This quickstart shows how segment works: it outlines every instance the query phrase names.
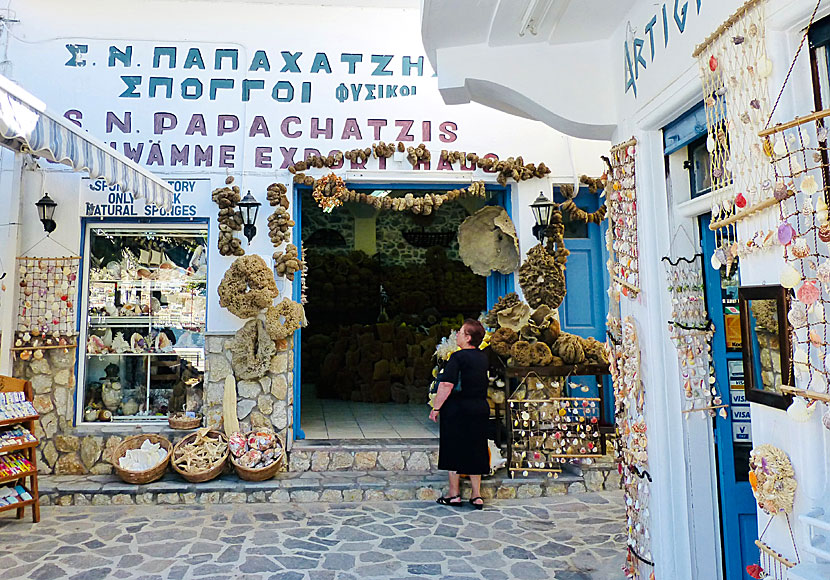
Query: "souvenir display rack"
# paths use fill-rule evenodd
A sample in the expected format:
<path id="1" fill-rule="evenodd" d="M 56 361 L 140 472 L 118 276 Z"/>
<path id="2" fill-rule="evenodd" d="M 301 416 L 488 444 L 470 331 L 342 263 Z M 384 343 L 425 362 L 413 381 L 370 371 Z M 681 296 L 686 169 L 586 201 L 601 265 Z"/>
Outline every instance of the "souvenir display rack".
<path id="1" fill-rule="evenodd" d="M 206 312 L 206 231 L 203 226 L 183 228 L 161 227 L 150 233 L 123 227 L 113 228 L 91 228 L 90 233 L 89 265 L 86 269 L 87 289 L 84 331 L 84 407 L 82 412 L 84 421 L 139 420 L 168 420 L 168 414 L 184 409 L 189 388 L 203 381 L 204 372 L 204 339 Z"/>
<path id="2" fill-rule="evenodd" d="M 691 258 L 681 257 L 675 260 L 665 257 L 661 259 L 665 263 L 668 288 L 672 298 L 672 319 L 667 322 L 677 353 L 682 385 L 686 403 L 683 412 L 687 418 L 693 413 L 699 412 L 704 416 L 714 416 L 718 414 L 725 419 L 727 415 L 726 407 L 718 391 L 711 356 L 711 343 L 714 332 L 714 327 L 708 317 L 704 296 L 704 286 L 701 259 L 703 254 L 696 254 Z"/>
<path id="3" fill-rule="evenodd" d="M 546 472 L 554 476 L 561 472 L 561 465 L 574 460 L 596 458 L 606 453 L 606 436 L 613 432 L 613 428 L 606 423 L 602 382 L 602 377 L 609 374 L 608 365 L 567 365 L 565 366 L 527 367 L 508 366 L 505 370 L 506 419 L 508 424 L 507 452 L 509 473 L 511 477 L 517 472 L 525 475 L 530 472 Z M 533 376 L 543 380 L 555 379 L 561 386 L 569 376 L 596 376 L 601 397 L 551 397 L 549 391 L 545 397 L 516 399 L 517 391 Z M 570 439 L 574 450 L 557 453 L 549 453 L 561 447 L 547 440 L 557 441 L 557 437 L 562 440 Z M 562 422 L 552 418 L 557 414 L 561 417 L 575 418 L 579 421 Z M 511 391 L 511 379 L 519 378 L 520 385 Z M 592 445 L 572 444 L 574 437 L 568 433 L 576 435 L 576 439 Z M 578 431 L 576 425 L 582 426 Z"/>
<path id="4" fill-rule="evenodd" d="M 611 148 L 610 155 L 611 174 L 609 178 L 610 185 L 607 189 L 607 197 L 609 225 L 607 233 L 607 241 L 610 258 L 609 266 L 612 283 L 617 287 L 617 291 L 635 300 L 640 291 L 639 266 L 639 252 L 637 226 L 637 218 L 636 173 L 635 169 L 636 139 L 632 139 Z"/>
<path id="5" fill-rule="evenodd" d="M 24 441 L 7 444 L 0 443 L 0 467 L 4 466 L 13 472 L 3 476 L 6 471 L 0 472 L 0 487 L 15 483 L 15 501 L 0 506 L 0 512 L 16 508 L 17 519 L 22 519 L 26 507 L 31 505 L 33 522 L 39 522 L 40 518 L 36 448 L 39 442 L 34 435 L 36 423 L 39 417 L 31 405 L 33 394 L 31 382 L 6 376 L 0 376 L 0 397 L 4 398 L 0 405 L 0 412 L 5 407 L 11 407 L 12 404 L 4 405 L 5 395 L 20 393 L 25 404 L 20 406 L 30 410 L 21 413 L 16 411 L 10 415 L 24 415 L 0 419 L 0 433 L 8 427 L 15 426 L 26 430 L 28 434 Z M 29 486 L 25 487 L 25 479 L 29 479 Z"/>

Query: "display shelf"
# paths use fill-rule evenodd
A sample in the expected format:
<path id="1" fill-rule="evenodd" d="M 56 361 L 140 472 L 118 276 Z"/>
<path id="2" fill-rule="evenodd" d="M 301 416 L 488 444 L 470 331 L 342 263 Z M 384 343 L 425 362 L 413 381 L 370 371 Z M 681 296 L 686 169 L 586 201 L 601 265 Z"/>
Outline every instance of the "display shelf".
<path id="1" fill-rule="evenodd" d="M 37 420 L 39 418 L 38 414 L 33 416 L 30 416 L 0 420 L 0 427 L 18 424 L 24 423 L 24 422 Z"/>
<path id="2" fill-rule="evenodd" d="M 177 287 L 189 285 L 204 286 L 208 280 L 204 279 L 193 279 L 171 280 L 160 280 L 148 278 L 134 280 L 112 279 L 94 279 L 90 280 L 90 284 L 100 283 L 121 284 L 127 286 L 143 286 L 150 285 L 162 287 L 166 285 L 173 287 Z"/>
<path id="3" fill-rule="evenodd" d="M 17 519 L 22 519 L 25 507 L 31 506 L 33 523 L 40 522 L 40 512 L 38 486 L 38 474 L 36 448 L 38 441 L 16 445 L 9 445 L 0 449 L 3 454 L 13 451 L 18 451 L 20 455 L 26 458 L 30 464 L 30 469 L 21 473 L 0 477 L 0 484 L 13 481 L 20 481 L 21 486 L 25 480 L 29 478 L 29 486 L 24 488 L 33 497 L 31 499 L 0 507 L 0 512 L 12 509 L 17 509 Z M 34 396 L 31 381 L 4 376 L 0 376 L 0 392 L 8 393 L 13 392 L 23 392 L 27 401 L 32 402 Z M 35 433 L 36 423 L 39 417 L 38 415 L 7 419 L 0 421 L 0 426 L 15 425 L 20 425 L 27 429 L 31 434 Z"/>
<path id="4" fill-rule="evenodd" d="M 27 471 L 6 476 L 0 476 L 0 485 L 13 481 L 26 478 L 32 476 L 34 469 L 29 469 Z"/>
<path id="5" fill-rule="evenodd" d="M 563 377 L 572 376 L 595 376 L 606 375 L 610 373 L 609 364 L 582 364 L 578 365 L 546 366 L 531 366 L 527 367 L 507 366 L 505 372 L 507 377 L 513 378 L 518 377 L 523 378 L 529 374 L 533 373 L 543 376 L 559 376 Z"/>
<path id="6" fill-rule="evenodd" d="M 30 448 L 31 447 L 36 447 L 39 443 L 38 439 L 34 441 L 30 441 L 25 443 L 6 446 L 0 448 L 0 454 L 3 454 L 21 450 Z"/>

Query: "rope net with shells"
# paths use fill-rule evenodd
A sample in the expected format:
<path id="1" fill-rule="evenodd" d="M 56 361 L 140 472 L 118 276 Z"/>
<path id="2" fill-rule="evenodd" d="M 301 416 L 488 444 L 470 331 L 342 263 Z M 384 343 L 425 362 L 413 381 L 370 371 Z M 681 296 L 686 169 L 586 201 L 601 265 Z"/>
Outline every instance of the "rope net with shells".
<path id="1" fill-rule="evenodd" d="M 768 90 L 768 78 L 772 71 L 772 63 L 767 56 L 765 38 L 765 2 L 751 1 L 744 5 L 695 51 L 703 89 L 708 136 L 706 145 L 710 155 L 711 188 L 717 197 L 712 206 L 712 222 L 709 228 L 715 231 L 718 264 L 713 259 L 713 266 L 720 268 L 740 255 L 774 246 L 774 211 L 764 211 L 774 205 L 771 172 L 757 135 L 769 119 L 771 107 Z"/>
<path id="2" fill-rule="evenodd" d="M 776 234 L 779 242 L 784 246 L 785 265 L 780 274 L 781 285 L 794 291 L 795 299 L 791 301 L 788 317 L 791 328 L 793 369 L 797 382 L 806 386 L 807 390 L 826 394 L 828 390 L 827 378 L 830 365 L 827 346 L 828 334 L 827 318 L 830 313 L 830 222 L 828 215 L 827 198 L 830 188 L 827 140 L 828 132 L 824 125 L 824 119 L 830 115 L 830 109 L 778 126 L 761 133 L 775 176 L 774 189 L 779 200 L 779 221 Z"/>

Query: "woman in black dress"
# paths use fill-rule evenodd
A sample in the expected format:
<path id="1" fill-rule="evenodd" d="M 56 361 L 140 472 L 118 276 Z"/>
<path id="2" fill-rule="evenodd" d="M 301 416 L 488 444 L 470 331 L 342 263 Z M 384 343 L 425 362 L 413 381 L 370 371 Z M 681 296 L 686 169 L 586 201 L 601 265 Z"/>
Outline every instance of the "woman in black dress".
<path id="1" fill-rule="evenodd" d="M 470 502 L 476 509 L 483 509 L 483 503 L 480 491 L 481 475 L 490 473 L 487 431 L 490 411 L 487 399 L 488 376 L 488 356 L 478 348 L 486 333 L 481 323 L 468 318 L 457 333 L 457 344 L 462 349 L 452 354 L 439 379 L 439 385 L 430 419 L 437 422 L 440 416 L 439 459 L 438 468 L 449 470 L 449 494 L 436 500 L 442 505 L 461 506 L 459 472 L 469 476 L 472 488 Z"/>

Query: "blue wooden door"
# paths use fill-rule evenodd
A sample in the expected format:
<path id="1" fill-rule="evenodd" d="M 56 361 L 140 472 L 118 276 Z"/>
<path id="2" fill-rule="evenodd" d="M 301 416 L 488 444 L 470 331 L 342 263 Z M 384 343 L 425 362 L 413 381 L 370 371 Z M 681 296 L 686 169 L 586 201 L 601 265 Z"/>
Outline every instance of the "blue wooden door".
<path id="1" fill-rule="evenodd" d="M 562 212 L 565 226 L 565 245 L 569 252 L 565 273 L 567 294 L 559 309 L 561 330 L 586 338 L 591 337 L 605 343 L 606 284 L 604 276 L 604 259 L 603 255 L 605 225 L 600 225 L 571 221 L 566 212 Z M 576 205 L 590 214 L 600 206 L 599 192 L 592 194 L 583 186 L 575 199 Z M 583 385 L 578 392 L 572 391 L 574 396 L 600 397 L 596 380 L 592 377 L 575 377 L 569 381 L 573 384 Z M 613 405 L 611 383 L 606 379 L 604 383 L 607 418 L 613 416 Z M 557 187 L 554 192 L 554 201 L 561 204 L 564 200 Z"/>
<path id="2" fill-rule="evenodd" d="M 757 549 L 753 543 L 758 537 L 756 505 L 748 479 L 748 456 L 752 445 L 749 418 L 749 404 L 744 400 L 742 356 L 733 331 L 727 332 L 727 326 L 733 326 L 737 321 L 737 273 L 727 277 L 724 267 L 718 272 L 709 265 L 708 257 L 713 254 L 715 247 L 714 233 L 709 230 L 710 217 L 700 217 L 700 225 L 704 262 L 705 293 L 709 315 L 715 326 L 712 353 L 717 382 L 724 401 L 730 405 L 727 419 L 718 418 L 714 422 L 714 436 L 716 449 L 725 580 L 744 580 L 746 566 L 757 562 Z"/>

